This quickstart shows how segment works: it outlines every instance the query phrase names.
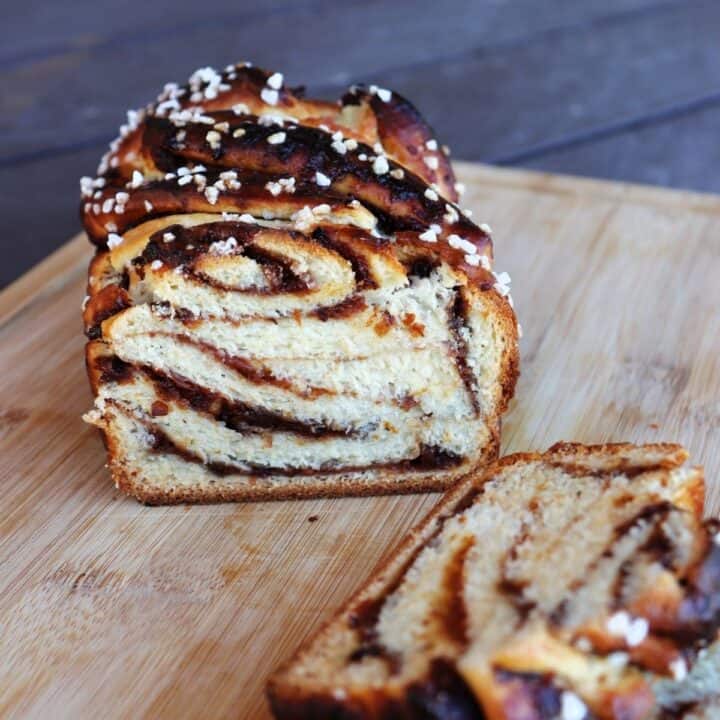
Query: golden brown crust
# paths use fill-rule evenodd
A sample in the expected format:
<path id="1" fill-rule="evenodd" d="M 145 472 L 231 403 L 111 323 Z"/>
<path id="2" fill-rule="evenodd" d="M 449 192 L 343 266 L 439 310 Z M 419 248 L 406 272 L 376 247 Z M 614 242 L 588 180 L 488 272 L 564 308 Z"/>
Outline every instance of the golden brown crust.
<path id="1" fill-rule="evenodd" d="M 438 146 L 433 131 L 414 106 L 395 92 L 387 103 L 377 95 L 361 89 L 357 89 L 343 98 L 343 102 L 358 102 L 362 99 L 368 101 L 377 123 L 378 137 L 391 155 L 396 158 L 401 165 L 407 168 L 427 182 L 436 184 L 440 189 L 440 194 L 454 202 L 459 200 L 453 171 L 445 150 Z"/>
<path id="2" fill-rule="evenodd" d="M 498 336 L 508 338 L 508 342 L 503 348 L 503 354 L 498 382 L 500 389 L 497 411 L 498 415 L 498 422 L 507 409 L 513 397 L 520 374 L 520 360 L 519 345 L 517 335 L 517 320 L 514 311 L 505 298 L 496 293 L 482 293 L 482 299 L 489 306 L 488 312 L 492 314 L 499 330 Z M 482 292 L 471 286 L 470 291 L 478 294 Z"/>

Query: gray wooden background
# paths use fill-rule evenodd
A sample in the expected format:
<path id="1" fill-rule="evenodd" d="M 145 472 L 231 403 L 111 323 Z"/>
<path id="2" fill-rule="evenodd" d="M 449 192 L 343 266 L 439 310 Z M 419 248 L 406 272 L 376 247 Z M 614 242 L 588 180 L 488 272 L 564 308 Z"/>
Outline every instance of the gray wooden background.
<path id="1" fill-rule="evenodd" d="M 78 177 L 94 173 L 98 158 L 129 108 L 145 105 L 168 80 L 183 81 L 196 67 L 245 60 L 284 72 L 290 84 L 306 84 L 310 92 L 332 98 L 353 81 L 376 82 L 405 94 L 425 113 L 456 158 L 720 192 L 720 0 L 426 0 L 386 2 L 367 0 L 113 0 L 3 0 L 0 24 L 0 253 L 0 286 L 8 283 L 77 232 Z"/>

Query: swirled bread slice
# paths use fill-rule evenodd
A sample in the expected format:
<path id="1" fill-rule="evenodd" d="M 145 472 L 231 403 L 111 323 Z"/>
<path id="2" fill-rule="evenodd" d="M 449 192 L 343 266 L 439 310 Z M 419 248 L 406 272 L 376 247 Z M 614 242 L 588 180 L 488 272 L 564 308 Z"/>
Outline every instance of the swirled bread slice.
<path id="1" fill-rule="evenodd" d="M 247 66 L 231 66 L 222 73 L 201 69 L 184 88 L 170 84 L 153 106 L 132 115 L 94 178 L 83 179 L 82 219 L 97 252 L 90 265 L 86 321 L 88 371 L 97 402 L 86 418 L 104 432 L 113 477 L 120 488 L 148 503 L 229 500 L 437 490 L 496 456 L 501 416 L 513 391 L 517 372 L 517 328 L 505 276 L 492 273 L 489 228 L 473 224 L 458 205 L 452 168 L 427 126 L 409 102 L 381 88 L 353 88 L 338 104 L 309 100 L 284 85 L 282 76 Z"/>
<path id="2" fill-rule="evenodd" d="M 678 445 L 620 445 L 588 446 L 559 444 L 544 454 L 509 455 L 485 471 L 460 482 L 410 535 L 382 569 L 269 683 L 269 698 L 276 718 L 410 718 L 520 720 L 601 718 L 609 720 L 637 720 L 659 714 L 658 696 L 670 703 L 673 693 L 653 689 L 663 677 L 683 678 L 703 647 L 715 638 L 720 620 L 720 551 L 717 521 L 702 521 L 704 490 L 702 469 L 681 467 L 688 454 Z"/>

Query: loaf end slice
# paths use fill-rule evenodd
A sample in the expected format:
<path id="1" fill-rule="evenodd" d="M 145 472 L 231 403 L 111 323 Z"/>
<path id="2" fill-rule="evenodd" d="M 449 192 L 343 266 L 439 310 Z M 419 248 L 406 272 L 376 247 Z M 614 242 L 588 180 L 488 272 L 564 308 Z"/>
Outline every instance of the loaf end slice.
<path id="1" fill-rule="evenodd" d="M 704 648 L 716 638 L 720 615 L 720 551 L 717 522 L 702 520 L 704 488 L 702 469 L 682 466 L 688 455 L 682 447 L 670 444 L 585 446 L 564 443 L 541 454 L 512 455 L 460 482 L 403 542 L 390 559 L 325 627 L 272 677 L 267 688 L 271 706 L 277 718 L 489 718 L 493 720 L 598 718 L 633 720 L 658 716 L 666 699 L 655 687 L 662 679 L 685 678 Z"/>

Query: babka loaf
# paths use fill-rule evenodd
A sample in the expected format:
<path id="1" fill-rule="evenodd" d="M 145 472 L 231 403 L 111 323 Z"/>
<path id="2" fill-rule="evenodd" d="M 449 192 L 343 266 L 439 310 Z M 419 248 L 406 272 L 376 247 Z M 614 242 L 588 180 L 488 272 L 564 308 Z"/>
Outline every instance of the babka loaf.
<path id="1" fill-rule="evenodd" d="M 82 178 L 82 221 L 97 250 L 91 263 L 84 319 L 87 336 L 87 368 L 96 400 L 86 419 L 104 432 L 112 474 L 119 488 L 148 503 L 253 499 L 436 490 L 496 457 L 501 416 L 512 394 L 517 374 L 517 327 L 505 273 L 493 273 L 490 228 L 474 224 L 457 205 L 458 189 L 446 154 L 416 110 L 399 95 L 379 87 L 354 87 L 337 103 L 312 100 L 285 86 L 282 75 L 239 64 L 219 73 L 207 68 L 197 71 L 183 88 L 170 83 L 152 106 L 132 114 L 101 163 L 97 178 Z"/>
<path id="2" fill-rule="evenodd" d="M 683 681 L 705 646 L 716 638 L 720 617 L 720 522 L 702 520 L 704 489 L 702 469 L 681 467 L 688 454 L 676 444 L 585 446 L 560 443 L 544 454 L 515 454 L 460 482 L 410 535 L 386 564 L 330 623 L 269 681 L 269 699 L 277 719 L 345 718 L 390 718 L 522 720 L 600 718 L 610 720 L 691 716 L 687 697 L 667 689 L 656 693 L 657 683 Z M 712 707 L 714 700 L 705 697 L 693 712 Z M 663 710 L 657 698 L 672 705 Z"/>

